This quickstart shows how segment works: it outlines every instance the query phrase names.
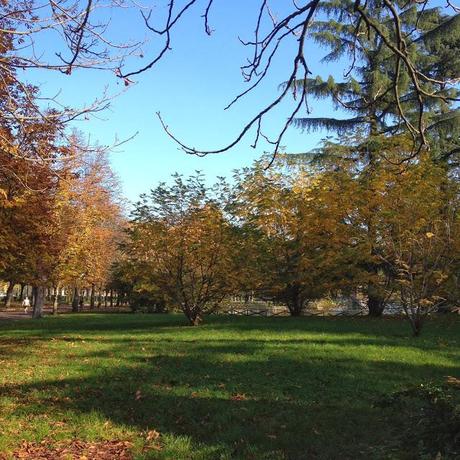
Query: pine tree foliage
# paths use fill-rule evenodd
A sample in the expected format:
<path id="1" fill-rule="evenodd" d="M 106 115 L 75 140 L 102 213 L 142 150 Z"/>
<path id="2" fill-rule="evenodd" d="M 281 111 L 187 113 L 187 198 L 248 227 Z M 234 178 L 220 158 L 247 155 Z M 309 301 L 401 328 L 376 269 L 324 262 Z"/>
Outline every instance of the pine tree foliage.
<path id="1" fill-rule="evenodd" d="M 408 67 L 397 59 L 382 37 L 364 23 L 352 22 L 354 1 L 342 2 L 330 1 L 321 3 L 318 18 L 312 25 L 312 36 L 320 46 L 327 50 L 323 62 L 351 62 L 349 68 L 342 81 L 338 81 L 331 75 L 326 81 L 319 77 L 298 80 L 291 86 L 294 94 L 306 90 L 309 95 L 316 99 L 330 99 L 335 109 L 344 114 L 343 118 L 317 118 L 308 116 L 294 119 L 293 124 L 307 131 L 317 131 L 323 129 L 341 136 L 364 126 L 366 136 L 393 135 L 412 130 L 421 116 L 419 102 L 420 91 L 415 88 Z M 418 63 L 422 73 L 426 76 L 421 89 L 424 93 L 423 122 L 429 133 L 431 148 L 438 154 L 447 148 L 454 149 L 459 145 L 458 109 L 455 105 L 460 93 L 455 86 L 442 87 L 435 82 L 448 78 L 454 82 L 460 77 L 460 40 L 460 15 L 447 16 L 440 8 L 421 9 L 414 2 L 396 2 L 402 35 L 412 60 Z M 372 13 L 372 20 L 383 34 L 393 41 L 397 38 L 393 18 L 382 1 L 374 1 L 369 9 Z"/>

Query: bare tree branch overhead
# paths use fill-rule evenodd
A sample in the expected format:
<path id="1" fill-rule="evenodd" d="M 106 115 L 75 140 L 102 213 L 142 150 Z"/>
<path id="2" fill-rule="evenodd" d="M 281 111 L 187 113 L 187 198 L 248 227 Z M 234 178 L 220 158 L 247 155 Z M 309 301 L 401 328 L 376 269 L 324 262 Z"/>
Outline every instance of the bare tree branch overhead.
<path id="1" fill-rule="evenodd" d="M 7 161 L 23 161 L 31 166 L 56 164 L 65 157 L 67 159 L 77 155 L 84 156 L 91 152 L 108 151 L 121 143 L 116 139 L 111 146 L 97 146 L 89 138 L 86 142 L 80 139 L 76 145 L 72 122 L 97 117 L 106 110 L 117 95 L 108 89 L 109 80 L 118 81 L 119 69 L 124 59 L 138 54 L 142 43 L 138 41 L 122 42 L 112 39 L 115 35 L 111 29 L 111 16 L 114 11 L 132 8 L 138 10 L 139 6 L 126 2 L 115 0 L 102 1 L 98 0 L 14 0 L 0 2 L 0 141 L 2 153 L 6 159 L 0 163 L 0 169 L 8 168 Z M 73 70 L 104 71 L 110 75 L 106 86 L 97 97 L 80 107 L 70 107 L 65 104 L 60 89 L 53 90 L 53 94 L 43 94 L 39 88 L 31 83 L 30 74 L 32 70 L 57 73 L 72 79 Z M 43 145 L 32 140 L 33 135 L 53 127 L 54 146 L 60 153 L 51 154 Z M 20 182 L 27 187 L 27 178 L 21 178 Z M 129 86 L 129 80 L 125 80 L 125 86 Z"/>
<path id="2" fill-rule="evenodd" d="M 344 129 L 360 123 L 369 130 L 372 123 L 367 115 L 362 114 L 364 106 L 379 106 L 386 125 L 381 133 L 407 132 L 414 139 L 410 157 L 430 148 L 429 132 L 434 122 L 426 116 L 427 107 L 457 104 L 460 99 L 457 92 L 460 75 L 455 71 L 447 71 L 413 53 L 416 48 L 427 58 L 436 53 L 429 44 L 448 29 L 455 30 L 460 22 L 458 6 L 450 0 L 440 7 L 435 0 L 409 0 L 405 2 L 392 0 L 318 0 L 283 2 L 282 7 L 268 0 L 259 0 L 255 8 L 239 4 L 235 5 L 244 15 L 254 11 L 254 26 L 245 39 L 235 36 L 248 51 L 248 59 L 241 66 L 241 73 L 247 88 L 232 98 L 225 109 L 229 109 L 265 82 L 273 69 L 276 58 L 290 52 L 290 65 L 278 92 L 272 99 L 265 102 L 241 128 L 233 140 L 225 145 L 209 150 L 191 146 L 177 134 L 178 127 L 169 127 L 164 117 L 157 114 L 166 133 L 187 153 L 198 155 L 217 154 L 231 149 L 249 135 L 254 136 L 250 146 L 257 148 L 261 140 L 271 144 L 275 155 L 279 150 L 288 128 L 293 125 L 309 129 Z M 220 0 L 166 0 L 141 4 L 133 0 L 2 0 L 0 4 L 0 36 L 2 48 L 0 58 L 0 76 L 5 89 L 15 87 L 31 105 L 26 116 L 44 120 L 59 115 L 64 122 L 98 113 L 108 107 L 111 97 L 106 94 L 81 109 L 59 107 L 59 97 L 38 94 L 35 89 L 26 84 L 18 72 L 30 69 L 39 69 L 59 72 L 70 77 L 74 70 L 80 69 L 105 71 L 128 86 L 145 72 L 150 71 L 171 51 L 178 25 L 189 15 L 203 22 L 205 35 L 212 36 L 212 16 Z M 311 117 L 309 98 L 324 97 L 312 81 L 313 49 L 327 32 L 321 30 L 327 17 L 337 23 L 336 44 L 329 43 L 330 53 L 324 59 L 347 58 L 338 62 L 343 68 L 343 82 L 329 90 L 333 103 L 356 114 L 348 121 Z M 370 99 L 363 96 L 358 108 L 346 86 L 353 84 L 367 84 L 361 72 L 370 41 L 385 62 L 379 62 L 379 71 L 387 74 L 389 81 L 369 93 Z M 130 31 L 139 37 L 131 41 L 118 41 L 121 31 L 111 32 L 112 17 L 134 9 L 144 27 Z M 283 116 L 277 132 L 266 132 L 266 117 L 283 102 L 291 99 L 291 110 Z M 17 123 L 24 119 L 12 105 L 3 104 L 0 114 L 4 119 L 15 118 Z M 139 34 L 150 33 L 157 51 L 151 55 L 143 50 L 148 46 Z M 442 19 L 427 29 L 419 25 L 436 10 Z M 43 36 L 52 47 L 43 49 Z M 45 111 L 46 106 L 53 106 L 58 112 Z M 146 54 L 147 63 L 139 64 Z"/>
<path id="3" fill-rule="evenodd" d="M 283 5 L 284 14 L 279 14 L 268 0 L 260 0 L 257 14 L 254 18 L 254 30 L 252 39 L 239 41 L 250 50 L 247 62 L 240 67 L 244 81 L 248 84 L 247 89 L 233 98 L 226 108 L 227 109 L 264 82 L 273 65 L 274 58 L 281 52 L 280 44 L 291 42 L 295 51 L 291 59 L 292 64 L 281 91 L 246 123 L 235 138 L 228 144 L 212 150 L 203 150 L 189 145 L 173 132 L 161 115 L 157 114 L 165 131 L 186 153 L 198 155 L 216 154 L 229 150 L 241 141 L 251 130 L 255 131 L 254 149 L 262 137 L 272 144 L 274 153 L 278 152 L 282 140 L 289 126 L 293 124 L 302 112 L 310 115 L 307 99 L 310 91 L 307 87 L 302 88 L 295 82 L 308 80 L 311 65 L 310 50 L 314 43 L 318 25 L 326 17 L 334 17 L 337 22 L 353 30 L 351 40 L 342 44 L 350 58 L 350 63 L 343 70 L 344 78 L 349 80 L 355 76 L 364 48 L 363 44 L 372 37 L 388 55 L 389 69 L 392 81 L 388 88 L 384 88 L 385 95 L 392 92 L 396 109 L 393 115 L 393 124 L 410 133 L 414 140 L 413 155 L 417 155 L 421 150 L 430 148 L 427 133 L 429 126 L 425 116 L 426 109 L 435 98 L 441 103 L 455 103 L 459 101 L 458 95 L 450 90 L 458 86 L 460 75 L 440 75 L 422 68 L 412 53 L 413 48 L 425 40 L 424 32 L 419 29 L 418 24 L 421 19 L 439 6 L 437 2 L 428 0 L 402 2 L 387 0 L 356 0 L 342 1 L 315 0 L 300 2 L 293 1 L 287 11 Z M 128 78 L 136 76 L 152 68 L 170 51 L 177 25 L 185 15 L 201 10 L 200 17 L 204 20 L 205 33 L 212 34 L 210 14 L 218 0 L 191 0 L 183 2 L 171 0 L 167 2 L 167 16 L 163 24 L 151 12 L 143 15 L 147 28 L 155 35 L 165 40 L 162 48 L 145 66 L 132 70 L 122 70 L 119 77 Z M 286 117 L 274 139 L 270 139 L 263 133 L 264 119 L 270 111 L 291 95 L 296 99 L 292 109 Z M 459 19 L 457 6 L 449 1 L 442 8 L 442 12 L 455 26 Z M 407 76 L 410 80 L 410 89 L 402 93 L 400 81 Z M 412 29 L 405 28 L 406 17 L 416 15 Z M 407 113 L 407 96 L 411 93 L 412 114 Z M 414 105 L 417 109 L 417 117 L 413 117 Z M 339 94 L 333 97 L 338 103 Z M 430 33 L 437 34 L 435 27 Z"/>

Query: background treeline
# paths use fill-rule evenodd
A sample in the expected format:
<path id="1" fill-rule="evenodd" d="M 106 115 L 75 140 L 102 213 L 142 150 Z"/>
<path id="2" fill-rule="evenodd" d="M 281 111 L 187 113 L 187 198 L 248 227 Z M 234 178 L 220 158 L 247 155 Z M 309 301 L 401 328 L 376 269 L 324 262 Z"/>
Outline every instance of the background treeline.
<path id="1" fill-rule="evenodd" d="M 440 8 L 429 2 L 366 2 L 326 0 L 310 3 L 316 13 L 299 23 L 309 38 L 292 29 L 299 51 L 276 101 L 292 96 L 294 109 L 275 141 L 265 135 L 263 117 L 275 103 L 252 119 L 235 142 L 215 152 L 226 151 L 247 133 L 255 133 L 254 146 L 263 138 L 275 146 L 276 160 L 265 159 L 248 169 L 238 172 L 232 187 L 221 180 L 211 188 L 200 175 L 186 179 L 176 176 L 172 186 L 160 185 L 137 204 L 125 233 L 117 185 L 106 159 L 106 149 L 90 145 L 68 127 L 74 119 L 85 118 L 107 107 L 106 96 L 78 111 L 41 96 L 38 88 L 27 82 L 28 68 L 59 71 L 70 76 L 73 68 L 97 68 L 109 58 L 100 36 L 91 34 L 91 22 L 69 26 L 67 20 L 61 24 L 72 55 L 58 66 L 24 58 L 24 52 L 34 49 L 35 30 L 55 29 L 33 13 L 40 7 L 33 2 L 2 2 L 0 41 L 0 279 L 8 283 L 7 304 L 14 285 L 33 286 L 34 316 L 40 318 L 45 294 L 71 290 L 74 310 L 81 304 L 81 291 L 90 292 L 89 303 L 94 304 L 101 291 L 116 290 L 118 299 L 130 299 L 132 305 L 148 305 L 155 309 L 181 308 L 194 325 L 230 295 L 249 292 L 286 304 L 293 315 L 299 315 L 308 303 L 327 294 L 357 292 L 366 300 L 370 315 L 381 315 L 389 301 L 397 301 L 405 310 L 417 335 L 427 313 L 441 306 L 458 302 L 458 173 L 460 146 L 459 76 L 460 72 L 460 16 L 455 8 Z M 312 154 L 280 155 L 280 146 L 283 135 L 290 125 L 308 131 L 324 130 L 336 136 Z M 312 76 L 304 55 L 304 43 L 325 49 L 324 61 L 334 63 L 344 71 L 338 76 Z M 338 110 L 339 118 L 310 116 L 312 105 L 328 100 Z M 249 66 L 250 75 L 258 75 L 263 58 L 256 52 L 255 62 Z M 285 27 L 275 23 L 272 38 Z M 43 24 L 29 31 L 31 20 Z M 121 68 L 110 68 L 119 78 Z"/>
<path id="2" fill-rule="evenodd" d="M 381 147 L 386 156 L 366 168 L 352 160 L 351 147 L 326 144 L 324 151 L 342 153 L 344 158 L 313 164 L 295 156 L 282 155 L 267 169 L 265 159 L 235 174 L 235 184 L 230 187 L 223 179 L 210 188 L 201 174 L 185 179 L 177 174 L 172 185 L 162 184 L 141 199 L 136 205 L 115 271 L 118 282 L 129 295 L 134 305 L 148 304 L 159 309 L 181 309 L 192 324 L 198 324 L 205 314 L 216 310 L 227 296 L 251 292 L 257 296 L 287 305 L 291 315 L 299 315 L 310 302 L 328 295 L 359 295 L 366 299 L 370 316 L 380 316 L 390 300 L 402 306 L 415 334 L 419 333 L 426 315 L 442 306 L 457 304 L 460 292 L 458 278 L 460 258 L 459 210 L 460 202 L 458 183 L 448 167 L 427 155 L 399 164 L 396 160 L 404 146 L 403 139 L 386 141 Z"/>
<path id="3" fill-rule="evenodd" d="M 45 295 L 52 295 L 55 310 L 63 288 L 72 289 L 74 308 L 78 308 L 80 288 L 92 289 L 93 294 L 107 283 L 110 267 L 117 249 L 117 238 L 121 222 L 121 202 L 117 182 L 108 164 L 107 149 L 91 144 L 69 126 L 76 119 L 89 119 L 90 115 L 107 107 L 107 102 L 102 98 L 93 105 L 80 109 L 62 106 L 55 99 L 42 97 L 38 87 L 29 83 L 26 70 L 40 65 L 27 59 L 27 51 L 34 48 L 33 34 L 42 28 L 41 17 L 35 13 L 43 7 L 30 2 L 1 2 L 0 27 L 0 279 L 7 284 L 5 304 L 11 303 L 15 285 L 22 286 L 18 296 L 33 295 L 33 317 L 41 317 Z M 72 29 L 66 35 L 71 40 Z M 37 27 L 26 26 L 35 22 Z"/>
<path id="4" fill-rule="evenodd" d="M 75 290 L 75 305 L 79 305 L 78 290 L 82 287 L 105 285 L 117 245 L 117 236 L 121 219 L 121 203 L 117 182 L 110 168 L 106 149 L 88 145 L 80 134 L 67 128 L 69 118 L 78 114 L 66 109 L 59 111 L 48 108 L 41 108 L 41 101 L 36 87 L 24 84 L 15 78 L 15 72 L 11 69 L 0 81 L 0 279 L 8 284 L 5 303 L 11 303 L 14 285 L 32 286 L 33 317 L 41 317 L 46 288 L 58 293 L 65 285 Z M 0 34 L 0 52 L 7 59 L 10 42 L 5 34 Z M 56 294 L 55 307 L 58 299 Z"/>
<path id="5" fill-rule="evenodd" d="M 419 334 L 426 314 L 443 306 L 458 303 L 458 173 L 460 146 L 460 122 L 458 80 L 460 64 L 459 14 L 448 15 L 443 8 L 425 6 L 420 10 L 416 3 L 372 2 L 371 17 L 349 21 L 360 2 L 323 1 L 317 5 L 319 14 L 309 28 L 309 37 L 325 50 L 324 61 L 347 67 L 341 78 L 313 76 L 309 70 L 304 78 L 290 78 L 280 89 L 290 91 L 298 108 L 287 123 L 306 131 L 324 130 L 333 134 L 318 150 L 309 154 L 280 155 L 279 139 L 272 142 L 278 150 L 274 162 L 269 158 L 237 173 L 232 188 L 222 180 L 210 188 L 200 175 L 186 179 L 176 175 L 173 186 L 160 185 L 136 205 L 117 268 L 118 278 L 130 293 L 163 310 L 165 306 L 182 309 L 192 324 L 200 323 L 205 313 L 215 310 L 225 296 L 246 292 L 287 305 L 292 315 L 299 315 L 308 303 L 329 294 L 358 294 L 366 299 L 369 315 L 380 316 L 391 300 L 403 308 L 415 334 Z M 310 107 L 326 99 L 337 109 L 340 117 L 312 117 Z M 264 135 L 258 123 L 254 144 Z M 306 116 L 299 115 L 304 105 Z"/>
<path id="6" fill-rule="evenodd" d="M 5 301 L 7 308 L 13 299 L 15 285 L 19 299 L 29 296 L 33 303 L 33 317 L 41 317 L 45 298 L 53 304 L 53 311 L 56 312 L 60 301 L 65 301 L 70 291 L 73 311 L 81 307 L 83 290 L 87 291 L 88 301 L 92 306 L 113 301 L 105 292 L 109 277 L 111 265 L 116 255 L 118 240 L 122 223 L 121 204 L 116 181 L 112 174 L 104 153 L 92 152 L 80 152 L 75 157 L 67 156 L 56 164 L 54 160 L 34 163 L 27 173 L 27 186 L 19 185 L 16 177 L 11 177 L 4 168 L 0 169 L 0 185 L 3 192 L 0 213 L 1 226 L 0 231 L 0 279 L 7 283 Z"/>

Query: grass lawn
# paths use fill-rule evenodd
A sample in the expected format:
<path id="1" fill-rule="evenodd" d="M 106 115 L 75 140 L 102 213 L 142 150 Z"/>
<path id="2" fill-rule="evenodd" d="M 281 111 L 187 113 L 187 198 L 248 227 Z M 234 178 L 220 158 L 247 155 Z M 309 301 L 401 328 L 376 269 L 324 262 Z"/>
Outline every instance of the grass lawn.
<path id="1" fill-rule="evenodd" d="M 338 318 L 268 318 L 212 317 L 203 325 L 194 329 L 179 315 L 81 314 L 0 324 L 0 450 L 8 459 L 23 440 L 52 444 L 77 439 L 90 442 L 109 440 L 129 441 L 136 459 L 397 459 L 414 458 L 419 439 L 401 436 L 407 427 L 407 414 L 397 405 L 380 403 L 394 392 L 423 384 L 442 385 L 448 376 L 460 378 L 460 319 L 451 317 L 430 320 L 420 338 L 411 338 L 408 324 L 398 319 Z"/>

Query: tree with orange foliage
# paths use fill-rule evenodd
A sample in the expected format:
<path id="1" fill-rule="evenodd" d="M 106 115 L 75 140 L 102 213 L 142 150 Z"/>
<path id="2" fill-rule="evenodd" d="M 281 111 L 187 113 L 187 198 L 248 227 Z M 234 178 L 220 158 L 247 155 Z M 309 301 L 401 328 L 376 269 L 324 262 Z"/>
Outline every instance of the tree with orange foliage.
<path id="1" fill-rule="evenodd" d="M 74 290 L 73 308 L 78 312 L 80 301 L 80 289 L 89 285 L 105 284 L 109 277 L 109 271 L 116 254 L 121 222 L 121 201 L 117 181 L 108 163 L 105 152 L 82 155 L 71 155 L 65 162 L 68 169 L 66 176 L 60 178 L 55 211 L 59 231 L 66 241 L 59 253 L 52 276 L 55 293 L 62 285 L 72 286 Z M 75 137 L 74 149 L 78 147 L 78 137 Z M 55 297 L 54 310 L 57 310 L 57 297 Z"/>
<path id="2" fill-rule="evenodd" d="M 460 222 L 459 218 L 460 204 L 458 183 L 449 178 L 445 166 L 435 162 L 427 155 L 412 164 L 393 167 L 388 164 L 380 179 L 385 183 L 384 201 L 379 216 L 379 232 L 381 240 L 381 250 L 378 256 L 392 269 L 393 277 L 391 288 L 395 292 L 415 335 L 419 335 L 427 316 L 448 300 L 448 284 L 455 275 L 456 264 L 459 258 L 460 240 Z"/>
<path id="3" fill-rule="evenodd" d="M 305 169 L 287 168 L 282 157 L 270 169 L 265 169 L 263 163 L 257 163 L 254 168 L 246 170 L 243 178 L 238 187 L 239 204 L 237 213 L 246 227 L 252 228 L 258 236 L 256 245 L 260 251 L 254 260 L 247 259 L 248 269 L 258 268 L 258 276 L 252 276 L 252 283 L 248 287 L 263 297 L 270 297 L 287 305 L 292 316 L 299 316 L 310 301 L 320 298 L 330 291 L 349 287 L 354 281 L 354 276 L 360 255 L 355 251 L 354 230 L 350 220 L 354 209 L 352 198 L 354 191 L 354 184 L 350 177 L 342 173 L 315 174 Z"/>
<path id="4" fill-rule="evenodd" d="M 211 188 L 207 187 L 202 176 L 198 174 L 185 181 L 180 175 L 175 175 L 173 185 L 169 186 L 162 184 L 136 204 L 133 221 L 128 234 L 129 238 L 124 249 L 134 269 L 144 273 L 143 279 L 161 291 L 169 303 L 183 311 L 192 326 L 201 323 L 205 314 L 214 311 L 227 295 L 235 291 L 237 273 L 234 254 L 236 248 L 234 231 L 224 215 L 224 209 L 229 191 L 227 185 L 222 181 Z"/>

